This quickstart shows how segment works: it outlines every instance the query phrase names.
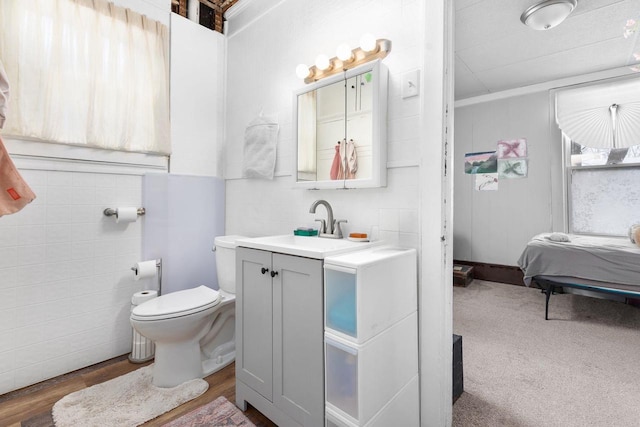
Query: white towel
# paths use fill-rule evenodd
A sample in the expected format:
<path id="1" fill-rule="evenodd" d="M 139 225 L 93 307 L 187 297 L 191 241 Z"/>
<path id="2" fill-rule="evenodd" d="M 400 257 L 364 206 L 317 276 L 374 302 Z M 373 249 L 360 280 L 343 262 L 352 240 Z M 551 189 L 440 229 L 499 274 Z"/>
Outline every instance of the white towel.
<path id="1" fill-rule="evenodd" d="M 16 168 L 7 151 L 1 137 L 0 139 L 0 216 L 15 213 L 19 211 L 36 198 L 36 196 L 21 176 Z M 9 95 L 9 83 L 2 63 L 0 60 L 0 129 L 3 128 L 6 116 L 7 106 Z"/>
<path id="2" fill-rule="evenodd" d="M 261 115 L 250 122 L 245 131 L 244 150 L 243 164 L 242 169 L 244 178 L 261 179 L 273 179 L 275 168 L 276 156 L 277 136 L 279 127 L 276 119 L 267 117 Z"/>
<path id="3" fill-rule="evenodd" d="M 0 217 L 6 215 L 15 213 L 19 211 L 36 198 L 36 196 L 31 189 L 18 172 L 3 144 L 2 138 L 0 138 Z"/>
<path id="4" fill-rule="evenodd" d="M 341 144 L 340 149 L 340 157 L 345 160 L 345 166 L 339 179 L 355 179 L 357 170 L 358 169 L 357 158 L 356 146 L 354 141 L 355 140 L 351 139 L 345 143 Z"/>

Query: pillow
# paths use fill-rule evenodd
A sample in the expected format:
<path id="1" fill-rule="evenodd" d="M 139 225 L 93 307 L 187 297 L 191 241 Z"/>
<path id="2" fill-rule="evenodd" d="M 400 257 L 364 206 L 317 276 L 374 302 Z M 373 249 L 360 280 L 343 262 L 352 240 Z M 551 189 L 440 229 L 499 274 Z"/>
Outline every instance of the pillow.
<path id="1" fill-rule="evenodd" d="M 550 234 L 550 235 L 546 237 L 547 239 L 556 242 L 569 242 L 570 240 L 569 236 L 567 234 L 559 232 L 555 232 Z"/>
<path id="2" fill-rule="evenodd" d="M 631 242 L 634 243 L 640 247 L 640 224 L 637 223 L 632 225 L 629 230 L 629 237 Z"/>

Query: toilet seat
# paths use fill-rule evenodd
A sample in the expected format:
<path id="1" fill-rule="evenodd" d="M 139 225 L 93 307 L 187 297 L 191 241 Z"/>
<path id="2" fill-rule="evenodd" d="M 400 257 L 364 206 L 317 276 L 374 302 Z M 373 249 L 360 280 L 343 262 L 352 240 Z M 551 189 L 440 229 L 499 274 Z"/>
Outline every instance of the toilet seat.
<path id="1" fill-rule="evenodd" d="M 131 319 L 143 321 L 162 320 L 185 316 L 203 311 L 212 308 L 220 303 L 221 297 L 219 292 L 204 286 L 175 292 L 152 299 L 141 304 L 135 307 L 131 314 Z"/>

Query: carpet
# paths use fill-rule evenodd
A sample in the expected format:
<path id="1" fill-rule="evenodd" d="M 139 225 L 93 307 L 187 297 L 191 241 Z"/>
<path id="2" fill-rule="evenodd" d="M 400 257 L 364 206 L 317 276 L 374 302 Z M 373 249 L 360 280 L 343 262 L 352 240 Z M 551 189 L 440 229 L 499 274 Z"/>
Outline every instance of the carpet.
<path id="1" fill-rule="evenodd" d="M 201 379 L 191 380 L 172 388 L 159 388 L 152 385 L 152 364 L 108 381 L 71 393 L 55 403 L 52 410 L 55 427 L 130 427 L 137 426 L 203 394 L 208 388 L 208 383 Z"/>
<path id="2" fill-rule="evenodd" d="M 640 358 L 640 309 L 619 302 L 563 293 L 550 299 L 550 320 L 544 320 L 544 296 L 539 290 L 484 281 L 475 279 L 467 288 L 453 287 L 453 332 L 463 336 L 464 392 L 453 407 L 453 426 L 468 427 L 479 426 L 537 427 L 640 426 L 640 384 L 638 362 Z"/>
<path id="3" fill-rule="evenodd" d="M 187 427 L 210 426 L 221 427 L 225 426 L 236 427 L 255 427 L 255 425 L 245 417 L 243 413 L 223 396 L 215 400 L 192 411 L 171 422 L 163 425 L 163 427 Z"/>

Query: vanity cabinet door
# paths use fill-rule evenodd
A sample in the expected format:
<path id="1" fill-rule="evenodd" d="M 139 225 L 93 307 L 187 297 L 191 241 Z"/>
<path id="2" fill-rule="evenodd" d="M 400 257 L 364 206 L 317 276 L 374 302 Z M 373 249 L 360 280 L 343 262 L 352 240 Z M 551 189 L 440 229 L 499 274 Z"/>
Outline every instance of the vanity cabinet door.
<path id="1" fill-rule="evenodd" d="M 324 426 L 323 327 L 323 274 L 322 261 L 318 260 L 273 253 L 273 271 L 278 273 L 273 279 L 273 317 L 274 336 L 273 340 L 274 362 L 274 390 L 273 403 L 303 426 Z"/>
<path id="2" fill-rule="evenodd" d="M 245 248 L 236 247 L 236 256 L 238 260 L 236 266 L 237 289 L 236 310 L 236 334 L 237 340 L 236 377 L 268 400 L 272 401 L 273 381 L 273 339 L 272 319 L 273 315 L 273 293 L 271 273 L 271 252 Z"/>

